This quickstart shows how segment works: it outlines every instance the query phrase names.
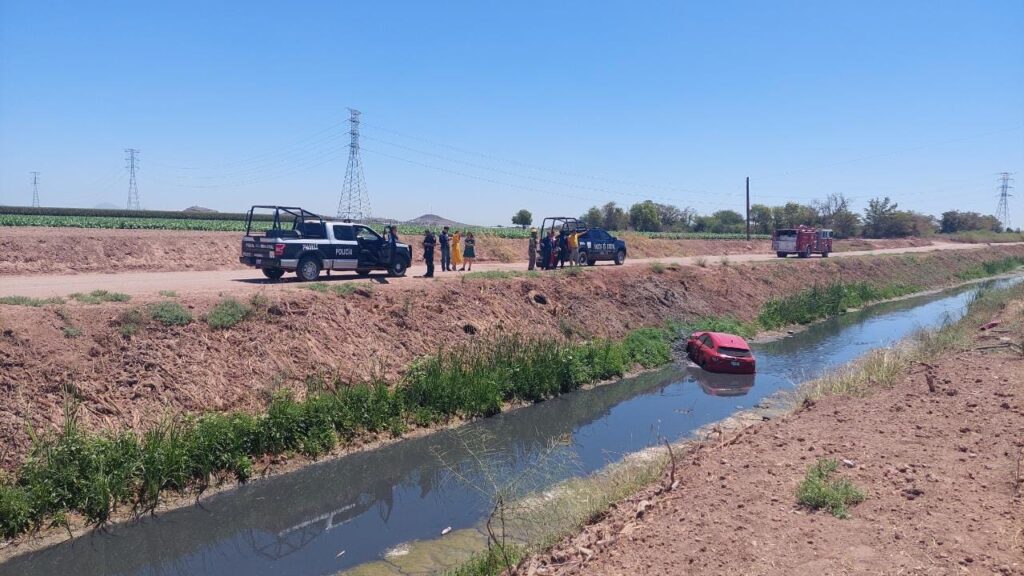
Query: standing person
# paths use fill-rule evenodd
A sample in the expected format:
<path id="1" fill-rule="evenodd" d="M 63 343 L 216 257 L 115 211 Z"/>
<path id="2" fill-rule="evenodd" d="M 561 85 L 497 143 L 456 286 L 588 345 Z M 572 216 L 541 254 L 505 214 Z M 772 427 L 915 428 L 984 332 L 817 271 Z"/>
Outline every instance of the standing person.
<path id="1" fill-rule="evenodd" d="M 442 271 L 451 271 L 451 251 L 450 244 L 451 236 L 449 233 L 449 226 L 444 226 L 439 238 L 441 257 L 441 265 Z"/>
<path id="2" fill-rule="evenodd" d="M 464 263 L 462 270 L 472 271 L 472 264 L 476 257 L 475 248 L 475 236 L 473 232 L 468 232 L 464 242 L 465 246 L 463 253 Z"/>
<path id="3" fill-rule="evenodd" d="M 574 231 L 569 234 L 568 242 L 570 266 L 579 266 L 579 231 Z"/>
<path id="4" fill-rule="evenodd" d="M 549 231 L 540 242 L 541 269 L 546 270 L 550 268 L 553 243 L 552 239 L 553 235 L 553 231 Z"/>
<path id="5" fill-rule="evenodd" d="M 528 247 L 528 270 L 531 271 L 535 270 L 536 265 L 538 244 L 537 236 L 538 234 L 536 229 L 531 229 Z"/>
<path id="6" fill-rule="evenodd" d="M 430 278 L 434 276 L 434 251 L 436 243 L 436 239 L 432 231 L 427 228 L 424 233 L 424 238 L 422 243 L 424 258 L 426 265 L 426 273 L 422 276 L 425 278 Z"/>
<path id="7" fill-rule="evenodd" d="M 456 229 L 451 238 L 451 265 L 450 267 L 451 271 L 456 271 L 455 267 L 463 264 L 462 241 L 462 234 Z"/>
<path id="8" fill-rule="evenodd" d="M 558 240 L 558 248 L 559 268 L 564 268 L 565 263 L 569 256 L 568 237 L 567 231 L 563 228 L 560 232 Z"/>
<path id="9" fill-rule="evenodd" d="M 397 229 L 396 225 L 390 225 L 387 237 L 388 255 L 387 263 L 390 264 L 394 261 L 397 250 L 397 244 L 399 241 Z"/>

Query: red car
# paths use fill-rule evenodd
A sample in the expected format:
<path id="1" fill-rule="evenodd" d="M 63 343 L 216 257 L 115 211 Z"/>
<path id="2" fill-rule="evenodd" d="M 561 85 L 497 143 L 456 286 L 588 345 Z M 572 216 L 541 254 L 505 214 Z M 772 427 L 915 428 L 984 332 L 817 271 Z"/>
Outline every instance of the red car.
<path id="1" fill-rule="evenodd" d="M 755 374 L 755 358 L 745 340 L 739 336 L 716 332 L 695 332 L 688 339 L 686 349 L 690 358 L 704 369 L 711 372 L 742 374 Z"/>

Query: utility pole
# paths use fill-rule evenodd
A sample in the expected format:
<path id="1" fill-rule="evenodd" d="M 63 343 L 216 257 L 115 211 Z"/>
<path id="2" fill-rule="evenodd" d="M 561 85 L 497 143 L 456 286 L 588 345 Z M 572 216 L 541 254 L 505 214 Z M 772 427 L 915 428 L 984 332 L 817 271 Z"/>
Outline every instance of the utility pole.
<path id="1" fill-rule="evenodd" d="M 359 221 L 364 220 L 370 217 L 370 204 L 365 182 L 360 153 L 359 135 L 360 119 L 361 112 L 355 109 L 349 108 L 350 114 L 350 152 L 342 192 L 337 211 L 337 217 L 344 220 Z"/>
<path id="2" fill-rule="evenodd" d="M 36 171 L 29 172 L 33 175 L 32 182 L 33 192 L 32 207 L 36 208 L 40 207 L 40 202 L 38 188 L 38 179 L 40 173 Z"/>
<path id="3" fill-rule="evenodd" d="M 126 167 L 129 171 L 129 185 L 127 205 L 127 210 L 141 210 L 139 196 L 136 179 L 136 173 L 138 165 L 138 160 L 137 156 L 140 150 L 131 148 L 127 148 L 125 151 L 127 155 L 126 160 Z"/>
<path id="4" fill-rule="evenodd" d="M 750 231 L 750 181 L 749 177 L 746 177 L 746 238 L 749 243 L 751 238 Z"/>
<path id="5" fill-rule="evenodd" d="M 996 216 L 1003 225 L 1004 230 L 1010 230 L 1008 202 L 1008 198 L 1013 195 L 1008 192 L 1014 187 L 1010 184 L 1013 180 L 1009 172 L 1004 172 L 999 175 L 1000 182 L 999 185 L 999 200 L 996 212 Z"/>

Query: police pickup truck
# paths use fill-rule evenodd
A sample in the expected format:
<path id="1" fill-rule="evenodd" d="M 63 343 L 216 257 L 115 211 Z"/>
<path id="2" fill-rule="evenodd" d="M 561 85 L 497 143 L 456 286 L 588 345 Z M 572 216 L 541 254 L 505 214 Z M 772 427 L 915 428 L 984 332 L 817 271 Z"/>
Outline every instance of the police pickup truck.
<path id="1" fill-rule="evenodd" d="M 411 247 L 399 242 L 393 248 L 386 239 L 367 226 L 351 222 L 331 221 L 298 207 L 267 206 L 253 206 L 248 212 L 240 259 L 242 264 L 261 269 L 266 277 L 275 280 L 281 278 L 285 272 L 295 272 L 299 280 L 310 281 L 317 279 L 322 270 L 339 270 L 354 271 L 362 276 L 373 270 L 386 270 L 390 276 L 403 276 L 411 263 Z"/>
<path id="2" fill-rule="evenodd" d="M 575 232 L 579 234 L 578 240 L 579 264 L 593 266 L 598 261 L 612 261 L 617 265 L 622 265 L 625 261 L 627 253 L 626 242 L 610 234 L 602 229 L 587 226 L 575 217 L 546 217 L 541 224 L 540 238 L 544 238 L 549 231 L 554 231 L 557 239 L 562 232 L 568 233 Z"/>

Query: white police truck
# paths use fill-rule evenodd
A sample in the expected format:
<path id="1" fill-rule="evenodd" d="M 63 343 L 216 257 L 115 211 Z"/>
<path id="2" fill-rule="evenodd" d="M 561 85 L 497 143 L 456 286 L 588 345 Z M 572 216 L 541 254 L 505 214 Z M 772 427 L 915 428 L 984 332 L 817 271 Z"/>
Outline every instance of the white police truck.
<path id="1" fill-rule="evenodd" d="M 403 242 L 392 245 L 383 237 L 367 225 L 351 222 L 326 220 L 318 215 L 298 207 L 270 206 L 253 206 L 247 214 L 245 235 L 242 240 L 240 263 L 261 269 L 265 276 L 273 280 L 279 279 L 287 272 L 294 272 L 300 280 L 309 281 L 317 279 L 322 271 L 353 271 L 361 275 L 367 275 L 374 270 L 386 271 L 390 276 L 404 276 L 411 263 L 411 247 Z"/>

